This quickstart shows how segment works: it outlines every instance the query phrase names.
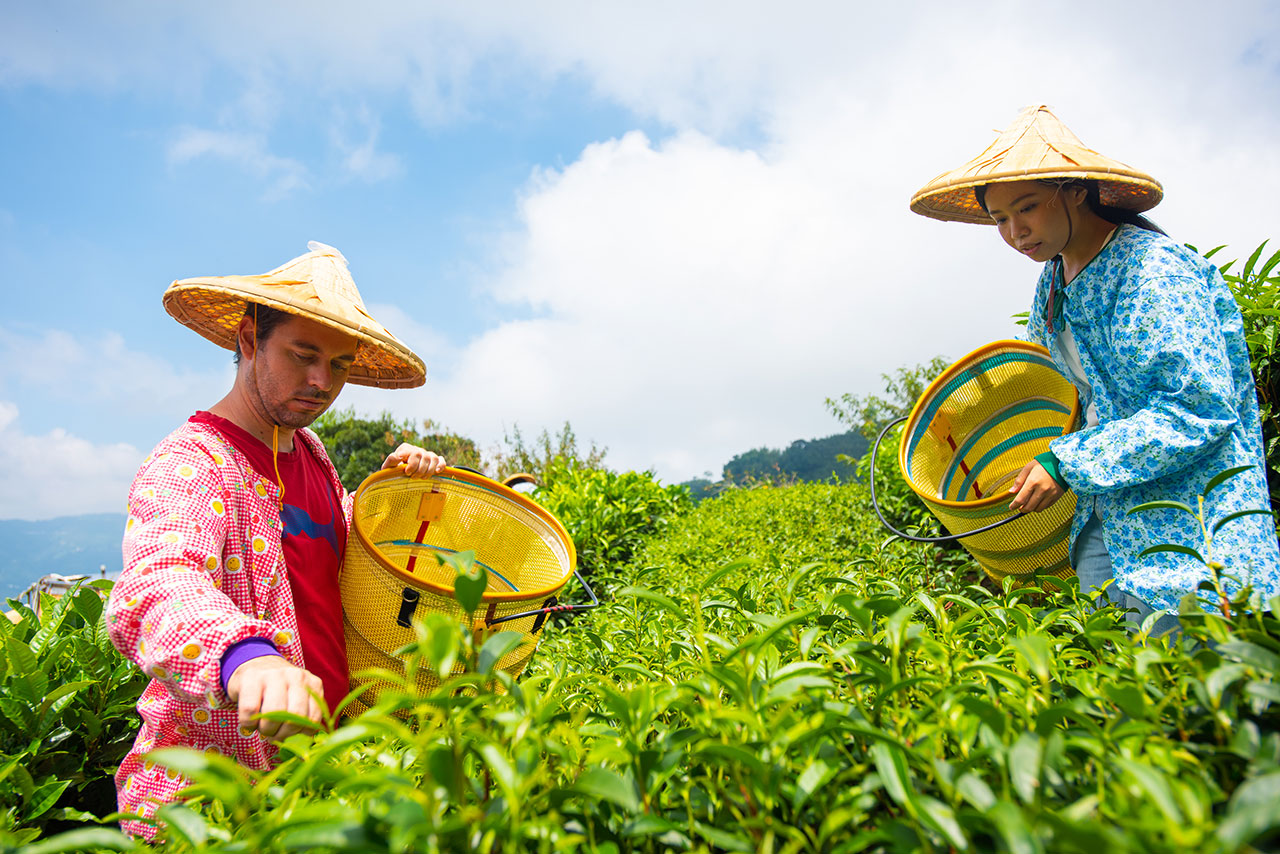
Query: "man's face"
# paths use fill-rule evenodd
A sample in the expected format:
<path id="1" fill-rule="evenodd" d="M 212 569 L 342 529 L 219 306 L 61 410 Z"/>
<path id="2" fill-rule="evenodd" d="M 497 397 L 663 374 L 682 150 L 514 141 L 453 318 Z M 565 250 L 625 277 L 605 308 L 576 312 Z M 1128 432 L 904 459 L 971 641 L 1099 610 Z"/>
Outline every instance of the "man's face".
<path id="1" fill-rule="evenodd" d="M 290 316 L 274 328 L 247 365 L 249 387 L 254 388 L 265 415 L 281 426 L 296 429 L 308 426 L 331 405 L 344 385 L 355 357 L 358 342 L 355 337 L 302 317 Z"/>

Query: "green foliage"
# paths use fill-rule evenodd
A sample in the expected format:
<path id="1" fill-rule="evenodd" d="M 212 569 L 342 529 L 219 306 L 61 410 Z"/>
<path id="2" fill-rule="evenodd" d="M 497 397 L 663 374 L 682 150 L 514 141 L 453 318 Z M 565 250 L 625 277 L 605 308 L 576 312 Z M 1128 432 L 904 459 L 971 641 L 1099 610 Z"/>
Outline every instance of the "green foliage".
<path id="1" fill-rule="evenodd" d="M 735 455 L 723 468 L 720 489 L 726 486 L 783 485 L 798 482 L 824 482 L 834 475 L 848 479 L 855 475 L 852 460 L 860 457 L 868 449 L 868 441 L 857 432 L 850 431 L 818 439 L 793 441 L 784 451 L 763 447 Z"/>
<path id="2" fill-rule="evenodd" d="M 869 448 L 869 441 L 855 430 L 818 439 L 793 441 L 782 453 L 779 466 L 786 472 L 805 482 L 819 482 L 827 480 L 834 474 L 846 480 L 854 476 L 854 470 L 850 461 L 861 458 Z"/>
<path id="3" fill-rule="evenodd" d="M 353 491 L 372 473 L 380 469 L 387 456 L 403 442 L 417 445 L 440 454 L 451 464 L 480 470 L 482 463 L 481 456 L 474 441 L 445 430 L 431 420 L 423 421 L 421 433 L 410 420 L 399 421 L 385 411 L 375 419 L 359 418 L 352 408 L 323 413 L 311 426 L 324 444 L 344 486 L 349 491 Z"/>
<path id="4" fill-rule="evenodd" d="M 579 567 L 586 575 L 627 563 L 644 539 L 663 529 L 671 519 L 688 510 L 693 505 L 688 489 L 682 486 L 666 486 L 657 481 L 652 472 L 615 472 L 566 460 L 555 460 L 543 473 L 543 483 L 532 496 L 560 520 L 574 541 Z"/>
<path id="5" fill-rule="evenodd" d="M 87 815 L 104 815 L 114 811 L 116 798 L 112 774 L 132 743 L 137 727 L 135 705 L 147 679 L 116 652 L 105 630 L 103 593 L 111 582 L 95 581 L 55 598 L 45 593 L 41 603 L 42 618 L 15 600 L 8 600 L 16 621 L 0 618 L 0 840 L 22 843 Z"/>
<path id="6" fill-rule="evenodd" d="M 766 483 L 782 483 L 794 480 L 785 476 L 781 466 L 781 452 L 775 449 L 760 447 L 735 455 L 723 468 L 722 477 L 725 482 L 744 485 L 761 482 Z"/>
<path id="7" fill-rule="evenodd" d="M 531 474 L 541 482 L 555 477 L 557 472 L 570 468 L 592 470 L 602 470 L 607 449 L 597 447 L 593 441 L 586 450 L 579 449 L 576 436 L 567 420 L 559 433 L 552 436 L 545 428 L 533 441 L 527 443 L 517 425 L 512 428 L 511 434 L 504 434 L 503 448 L 498 451 L 494 464 L 497 479 L 504 479 L 515 473 Z"/>
<path id="8" fill-rule="evenodd" d="M 1125 632 L 1123 613 L 1067 590 L 1052 594 L 1010 589 L 991 593 L 939 571 L 928 552 L 898 541 L 882 544 L 861 486 L 814 485 L 731 491 L 679 516 L 639 548 L 612 602 L 550 632 L 520 681 L 492 668 L 514 640 L 504 633 L 484 638 L 437 614 L 419 624 L 408 675 L 380 674 L 394 684 L 375 709 L 318 736 L 294 735 L 283 744 L 278 768 L 250 773 L 221 758 L 173 748 L 151 756 L 192 779 L 188 803 L 163 809 L 165 851 L 600 851 L 809 851 L 1244 852 L 1271 848 L 1280 836 L 1280 688 L 1280 621 L 1265 615 L 1186 613 L 1183 638 L 1172 645 Z M 423 697 L 414 695 L 414 667 L 448 675 L 455 660 L 472 664 Z M 68 836 L 44 839 L 45 850 L 76 850 Z M 103 836 L 77 849 L 121 845 L 118 837 Z"/>
<path id="9" fill-rule="evenodd" d="M 1264 258 L 1265 240 L 1249 257 L 1237 273 L 1231 272 L 1234 261 L 1221 266 L 1224 278 L 1230 287 L 1242 312 L 1244 330 L 1250 353 L 1251 367 L 1258 394 L 1271 500 L 1274 506 L 1280 506 L 1280 346 L 1280 272 L 1280 251 Z M 1223 248 L 1218 247 L 1204 254 L 1209 258 Z"/>

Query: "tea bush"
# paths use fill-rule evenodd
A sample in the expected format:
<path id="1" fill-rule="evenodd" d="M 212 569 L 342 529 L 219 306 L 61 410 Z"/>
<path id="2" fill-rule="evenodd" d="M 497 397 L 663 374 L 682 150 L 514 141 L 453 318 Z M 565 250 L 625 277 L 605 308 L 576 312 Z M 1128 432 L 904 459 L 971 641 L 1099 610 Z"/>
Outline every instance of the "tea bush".
<path id="1" fill-rule="evenodd" d="M 1244 330 L 1250 352 L 1251 367 L 1258 393 L 1264 445 L 1268 466 L 1268 478 L 1273 506 L 1280 506 L 1280 276 L 1275 272 L 1280 265 L 1280 250 L 1265 258 L 1265 241 L 1246 260 L 1237 273 L 1233 271 L 1234 261 L 1222 265 L 1221 270 L 1242 311 Z M 1207 252 L 1205 257 L 1213 257 L 1222 247 Z"/>
<path id="2" fill-rule="evenodd" d="M 250 774 L 219 757 L 169 749 L 154 757 L 192 779 L 189 804 L 164 808 L 162 838 L 171 851 L 1039 851 L 1246 852 L 1273 844 L 1280 829 L 1274 798 L 1280 791 L 1280 625 L 1271 616 L 1186 614 L 1184 638 L 1173 644 L 1130 636 L 1119 613 L 1075 592 L 989 591 L 954 576 L 916 547 L 885 539 L 868 516 L 861 487 L 807 486 L 732 491 L 674 519 L 638 550 L 611 602 L 566 626 L 552 626 L 528 673 L 517 681 L 491 667 L 514 639 L 504 633 L 477 643 L 461 627 L 435 618 L 421 624 L 416 664 L 445 674 L 456 660 L 470 660 L 473 673 L 452 677 L 426 698 L 388 692 L 379 708 L 313 738 L 297 735 L 285 742 L 279 768 Z M 35 852 L 129 845 L 114 829 L 89 827 L 44 840 Z"/>
<path id="3" fill-rule="evenodd" d="M 662 530 L 670 520 L 691 509 L 693 503 L 688 487 L 666 486 L 658 482 L 651 472 L 619 472 L 586 466 L 572 459 L 553 460 L 542 474 L 542 482 L 533 497 L 562 521 L 574 542 L 580 569 L 586 574 L 596 574 L 603 568 L 627 564 L 644 539 Z"/>
<path id="4" fill-rule="evenodd" d="M 103 620 L 103 594 L 111 582 L 95 581 L 56 599 L 45 593 L 42 603 L 43 620 L 17 600 L 8 600 L 17 620 L 0 619 L 0 837 L 16 844 L 38 837 L 41 832 L 114 811 L 116 795 L 112 775 L 136 735 L 137 719 L 134 707 L 147 681 L 136 667 L 119 656 L 109 640 Z"/>

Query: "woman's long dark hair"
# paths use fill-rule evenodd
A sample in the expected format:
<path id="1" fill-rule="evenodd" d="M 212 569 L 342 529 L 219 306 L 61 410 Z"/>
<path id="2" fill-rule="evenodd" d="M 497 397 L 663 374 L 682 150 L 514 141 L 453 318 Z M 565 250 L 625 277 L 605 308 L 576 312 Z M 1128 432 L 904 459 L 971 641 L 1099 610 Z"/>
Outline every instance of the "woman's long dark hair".
<path id="1" fill-rule="evenodd" d="M 1167 236 L 1165 231 L 1144 215 L 1130 210 L 1103 204 L 1100 199 L 1099 184 L 1095 179 L 1030 179 L 1046 185 L 1061 188 L 1077 186 L 1084 188 L 1086 192 L 1086 203 L 1095 214 L 1114 225 L 1129 224 Z M 985 202 L 985 197 L 988 184 L 974 187 L 975 198 L 985 212 L 989 212 Z"/>

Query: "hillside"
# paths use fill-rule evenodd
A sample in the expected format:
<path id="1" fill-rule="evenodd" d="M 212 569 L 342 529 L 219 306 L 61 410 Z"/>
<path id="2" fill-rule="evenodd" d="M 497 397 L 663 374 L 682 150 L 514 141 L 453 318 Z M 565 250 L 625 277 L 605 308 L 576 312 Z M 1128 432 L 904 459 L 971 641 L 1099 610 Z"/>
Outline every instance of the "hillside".
<path id="1" fill-rule="evenodd" d="M 50 573 L 98 575 L 104 565 L 109 576 L 118 573 L 121 567 L 121 538 L 125 521 L 124 514 L 104 513 L 62 517 L 41 521 L 0 520 L 0 597 L 13 597 L 42 576 Z"/>

